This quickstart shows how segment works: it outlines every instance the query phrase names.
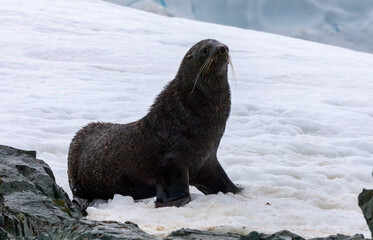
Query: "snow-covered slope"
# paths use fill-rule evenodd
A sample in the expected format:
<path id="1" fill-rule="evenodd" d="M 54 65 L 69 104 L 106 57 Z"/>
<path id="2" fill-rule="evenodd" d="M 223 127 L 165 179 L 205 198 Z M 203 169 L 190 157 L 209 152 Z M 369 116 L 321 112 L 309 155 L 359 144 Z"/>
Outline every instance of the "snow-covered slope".
<path id="1" fill-rule="evenodd" d="M 212 0 L 105 0 L 107 1 L 168 16 L 174 16 L 234 26 L 284 35 L 353 49 L 373 53 L 373 46 L 372 42 L 373 36 L 373 2 L 369 0 L 300 0 Z"/>
<path id="2" fill-rule="evenodd" d="M 192 202 L 182 208 L 154 208 L 153 199 L 135 203 L 129 197 L 117 196 L 110 203 L 89 209 L 89 218 L 136 222 L 145 231 L 159 236 L 181 227 L 187 227 L 220 231 L 226 230 L 244 233 L 254 230 L 265 232 L 287 229 L 308 237 L 339 233 L 349 234 L 362 233 L 369 237 L 367 225 L 357 205 L 357 196 L 363 187 L 372 188 L 373 144 L 373 56 L 348 50 L 280 36 L 235 28 L 160 16 L 95 0 L 27 1 L 14 0 L 0 3 L 0 143 L 20 148 L 37 150 L 39 158 L 46 160 L 51 166 L 59 183 L 68 191 L 66 161 L 69 143 L 75 132 L 90 121 L 106 121 L 124 123 L 141 118 L 166 83 L 174 77 L 182 57 L 195 42 L 205 38 L 215 38 L 229 46 L 236 73 L 236 81 L 231 81 L 232 93 L 232 110 L 218 155 L 230 178 L 246 189 L 240 195 L 222 194 L 206 196 L 193 189 Z"/>

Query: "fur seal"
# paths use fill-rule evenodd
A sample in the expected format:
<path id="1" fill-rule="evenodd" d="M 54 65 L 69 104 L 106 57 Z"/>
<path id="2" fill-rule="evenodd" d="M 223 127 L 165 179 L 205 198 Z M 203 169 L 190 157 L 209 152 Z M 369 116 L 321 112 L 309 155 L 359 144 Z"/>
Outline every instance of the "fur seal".
<path id="1" fill-rule="evenodd" d="M 94 199 L 111 199 L 114 194 L 118 194 L 131 196 L 135 199 L 142 199 L 156 196 L 156 207 L 173 206 L 179 207 L 190 202 L 189 185 L 193 185 L 205 194 L 225 193 L 229 192 L 236 193 L 241 190 L 229 178 L 218 161 L 217 156 L 217 150 L 225 129 L 231 106 L 230 89 L 227 78 L 228 66 L 230 61 L 229 50 L 227 46 L 214 39 L 206 39 L 195 44 L 185 55 L 174 80 L 170 81 L 157 97 L 146 116 L 135 122 L 124 124 L 107 123 L 99 122 L 89 124 L 77 132 L 70 145 L 68 156 L 68 172 L 69 182 L 73 195 L 73 201 L 78 204 L 81 211 L 85 210 Z"/>

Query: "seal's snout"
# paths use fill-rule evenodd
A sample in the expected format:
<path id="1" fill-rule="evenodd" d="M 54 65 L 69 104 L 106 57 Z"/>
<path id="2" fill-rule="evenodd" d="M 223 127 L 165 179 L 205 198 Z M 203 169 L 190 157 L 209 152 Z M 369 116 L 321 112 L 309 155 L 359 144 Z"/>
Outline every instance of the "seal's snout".
<path id="1" fill-rule="evenodd" d="M 220 55 L 224 55 L 225 54 L 229 51 L 228 50 L 226 46 L 220 46 L 219 48 L 218 46 L 218 51 Z"/>

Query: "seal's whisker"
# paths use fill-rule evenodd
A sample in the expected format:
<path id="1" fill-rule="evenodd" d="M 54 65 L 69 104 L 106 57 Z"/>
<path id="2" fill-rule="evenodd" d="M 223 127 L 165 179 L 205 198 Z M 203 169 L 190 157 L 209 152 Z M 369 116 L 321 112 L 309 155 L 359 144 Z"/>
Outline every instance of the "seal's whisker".
<path id="1" fill-rule="evenodd" d="M 209 67 L 211 63 L 211 59 L 209 59 L 211 58 L 207 59 L 206 64 L 204 64 L 203 68 L 200 70 L 202 70 L 200 74 L 200 76 L 205 76 Z"/>
<path id="2" fill-rule="evenodd" d="M 228 57 L 228 60 L 231 71 L 231 75 L 233 79 L 235 87 L 235 93 L 237 89 L 236 86 L 236 76 L 235 72 L 231 58 L 230 54 Z"/>
<path id="3" fill-rule="evenodd" d="M 205 69 L 204 74 L 205 74 L 207 73 L 205 72 L 209 70 L 211 65 L 215 59 L 211 57 L 210 60 Z"/>
<path id="4" fill-rule="evenodd" d="M 231 72 L 233 80 L 236 81 L 236 76 L 232 61 L 230 56 L 229 55 L 228 60 L 229 64 L 232 72 Z"/>
<path id="5" fill-rule="evenodd" d="M 206 70 L 208 65 L 209 65 L 209 61 L 210 62 L 212 58 L 210 56 L 204 63 L 201 67 L 199 73 L 199 75 L 197 75 L 198 77 L 202 74 L 204 74 Z"/>
<path id="6" fill-rule="evenodd" d="M 191 94 L 192 94 L 195 88 L 197 82 L 202 73 L 204 73 L 206 69 L 207 65 L 209 65 L 209 62 L 211 66 L 212 59 L 210 56 L 209 58 L 205 60 L 205 61 L 202 65 L 197 73 L 197 75 L 192 89 Z"/>

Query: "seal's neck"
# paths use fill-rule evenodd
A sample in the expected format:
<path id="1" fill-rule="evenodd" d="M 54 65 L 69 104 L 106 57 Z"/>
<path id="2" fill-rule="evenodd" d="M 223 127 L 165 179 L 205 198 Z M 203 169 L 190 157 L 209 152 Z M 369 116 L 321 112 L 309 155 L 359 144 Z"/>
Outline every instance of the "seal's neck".
<path id="1" fill-rule="evenodd" d="M 195 119 L 196 122 L 201 122 L 208 121 L 208 124 L 212 125 L 217 124 L 224 124 L 229 115 L 231 102 L 230 97 L 230 90 L 225 71 L 219 75 L 210 74 L 210 78 L 206 79 L 198 79 L 198 80 L 193 91 L 193 87 L 194 81 L 189 80 L 195 78 L 187 78 L 186 80 L 184 75 L 177 75 L 173 81 L 171 81 L 157 97 L 154 103 L 151 107 L 148 114 L 153 119 L 161 119 L 163 122 L 165 118 L 170 121 L 184 121 L 186 118 L 191 119 Z M 193 122 L 193 120 L 189 120 L 188 122 Z"/>
<path id="2" fill-rule="evenodd" d="M 203 95 L 207 100 L 225 92 L 230 92 L 230 90 L 227 78 L 227 66 L 221 70 L 217 71 L 213 71 L 198 75 L 198 73 L 192 71 L 186 72 L 187 71 L 180 72 L 176 75 L 175 79 L 171 82 L 169 86 L 175 85 L 176 90 L 180 92 L 188 92 L 192 95 Z"/>

